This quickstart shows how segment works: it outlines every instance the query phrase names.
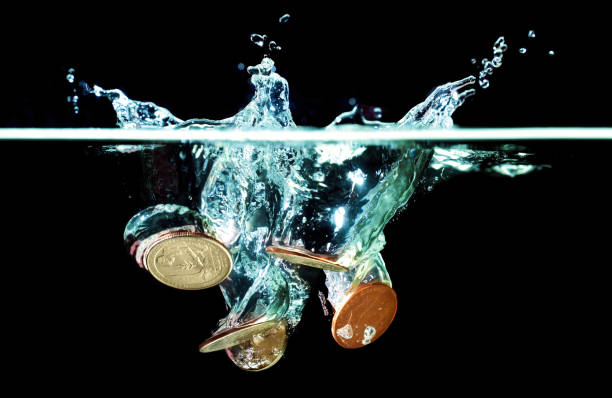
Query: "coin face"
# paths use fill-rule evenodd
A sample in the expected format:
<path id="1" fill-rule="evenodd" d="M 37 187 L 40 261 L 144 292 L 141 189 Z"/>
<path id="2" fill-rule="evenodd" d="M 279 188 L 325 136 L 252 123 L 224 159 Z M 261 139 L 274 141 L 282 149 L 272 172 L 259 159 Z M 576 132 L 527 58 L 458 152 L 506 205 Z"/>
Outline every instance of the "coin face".
<path id="1" fill-rule="evenodd" d="M 279 246 L 270 246 L 265 249 L 270 254 L 292 263 L 312 267 L 339 272 L 344 272 L 348 271 L 348 268 L 335 262 L 335 256 L 317 254 L 307 250 L 299 248 Z"/>
<path id="2" fill-rule="evenodd" d="M 287 325 L 286 321 L 282 321 L 272 328 L 258 334 L 252 335 L 250 339 L 242 343 L 226 349 L 226 353 L 233 363 L 241 369 L 248 371 L 261 371 L 269 368 L 278 362 L 282 357 L 286 348 L 288 340 L 287 333 Z"/>
<path id="3" fill-rule="evenodd" d="M 394 319 L 397 309 L 397 297 L 395 291 L 390 287 L 381 283 L 373 283 L 360 286 L 347 298 L 340 308 L 334 315 L 332 322 L 332 334 L 336 342 L 344 348 L 358 348 L 369 344 L 379 338 L 387 329 Z"/>
<path id="4" fill-rule="evenodd" d="M 281 321 L 275 320 L 253 323 L 228 329 L 214 335 L 202 343 L 198 349 L 203 353 L 217 351 L 246 342 L 254 336 L 265 332 L 278 326 Z"/>
<path id="5" fill-rule="evenodd" d="M 205 234 L 181 231 L 165 234 L 149 246 L 144 255 L 146 267 L 156 279 L 165 284 L 172 287 L 185 290 L 195 290 L 208 288 L 216 285 L 223 281 L 230 273 L 232 266 L 232 258 L 230 252 L 220 243 Z"/>

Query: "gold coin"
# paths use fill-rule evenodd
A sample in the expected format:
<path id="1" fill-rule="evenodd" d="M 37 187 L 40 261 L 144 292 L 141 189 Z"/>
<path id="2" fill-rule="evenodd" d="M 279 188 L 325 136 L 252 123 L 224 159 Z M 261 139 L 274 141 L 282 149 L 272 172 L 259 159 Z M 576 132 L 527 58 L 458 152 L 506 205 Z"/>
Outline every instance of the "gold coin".
<path id="1" fill-rule="evenodd" d="M 301 248 L 277 246 L 270 246 L 265 249 L 270 254 L 292 263 L 312 267 L 339 272 L 344 272 L 348 271 L 348 268 L 335 262 L 336 258 L 335 256 L 318 254 Z"/>
<path id="2" fill-rule="evenodd" d="M 369 344 L 379 338 L 388 328 L 394 319 L 397 309 L 397 295 L 391 287 L 381 283 L 369 283 L 358 287 L 345 301 L 335 313 L 332 322 L 332 334 L 336 342 L 344 348 L 358 348 Z"/>
<path id="3" fill-rule="evenodd" d="M 232 256 L 225 246 L 205 234 L 181 231 L 165 234 L 148 247 L 144 255 L 146 267 L 157 280 L 171 287 L 187 290 L 195 290 L 208 288 L 220 284 L 229 274 L 232 267 Z"/>
<path id="4" fill-rule="evenodd" d="M 240 344 L 226 348 L 226 353 L 236 366 L 243 370 L 250 371 L 261 371 L 269 368 L 278 362 L 282 357 L 286 348 L 288 340 L 287 331 L 287 325 L 286 321 L 282 321 L 272 328 L 258 334 L 252 335 L 250 339 Z"/>
<path id="5" fill-rule="evenodd" d="M 228 329 L 214 335 L 202 343 L 199 348 L 200 352 L 204 353 L 222 350 L 245 342 L 252 338 L 255 335 L 261 334 L 273 328 L 277 327 L 280 321 L 276 320 L 254 323 L 253 323 Z"/>

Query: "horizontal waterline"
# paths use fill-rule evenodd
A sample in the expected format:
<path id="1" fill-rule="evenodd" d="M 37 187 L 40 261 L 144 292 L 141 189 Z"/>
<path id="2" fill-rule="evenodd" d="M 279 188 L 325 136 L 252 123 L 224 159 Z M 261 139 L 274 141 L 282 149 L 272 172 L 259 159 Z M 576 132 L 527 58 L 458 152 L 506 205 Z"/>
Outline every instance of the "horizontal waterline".
<path id="1" fill-rule="evenodd" d="M 412 130 L 349 128 L 333 130 L 302 128 L 279 130 L 262 130 L 208 129 L 204 130 L 144 129 L 81 128 L 77 129 L 63 128 L 0 128 L 0 140 L 95 141 L 130 142 L 134 141 L 159 142 L 210 141 L 245 142 L 339 142 L 353 141 L 366 142 L 397 141 L 507 141 L 540 140 L 612 140 L 612 128 L 458 128 L 442 130 L 434 129 L 420 129 Z"/>

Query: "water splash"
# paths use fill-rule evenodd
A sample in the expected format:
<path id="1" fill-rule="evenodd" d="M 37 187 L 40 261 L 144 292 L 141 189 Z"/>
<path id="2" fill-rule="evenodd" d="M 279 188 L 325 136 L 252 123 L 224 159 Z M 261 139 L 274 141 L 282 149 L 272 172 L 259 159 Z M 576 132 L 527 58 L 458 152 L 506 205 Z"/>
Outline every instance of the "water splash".
<path id="1" fill-rule="evenodd" d="M 268 57 L 264 57 L 261 63 L 247 68 L 247 72 L 252 75 L 251 82 L 255 90 L 253 97 L 247 106 L 235 115 L 221 120 L 216 120 L 200 118 L 185 120 L 179 119 L 166 109 L 151 102 L 136 101 L 129 98 L 120 90 L 116 89 L 106 90 L 98 86 L 88 90 L 96 96 L 109 99 L 116 113 L 118 126 L 124 128 L 170 127 L 179 128 L 217 128 L 221 127 L 242 128 L 256 127 L 261 128 L 280 128 L 295 127 L 289 106 L 289 87 L 287 81 L 275 72 L 274 61 Z"/>
<path id="2" fill-rule="evenodd" d="M 494 69 L 501 67 L 504 53 L 508 47 L 503 36 L 500 36 L 496 41 L 493 46 L 493 58 L 490 62 L 487 58 L 482 59 L 481 63 L 483 68 L 479 73 L 478 81 L 479 85 L 482 89 L 486 89 L 491 85 L 487 76 L 492 76 Z"/>

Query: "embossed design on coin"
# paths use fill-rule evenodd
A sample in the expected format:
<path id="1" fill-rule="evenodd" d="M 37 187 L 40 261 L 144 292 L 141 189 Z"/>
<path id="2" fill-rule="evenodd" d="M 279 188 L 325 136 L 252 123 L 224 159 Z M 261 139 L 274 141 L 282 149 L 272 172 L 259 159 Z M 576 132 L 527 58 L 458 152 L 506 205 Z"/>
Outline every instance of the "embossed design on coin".
<path id="1" fill-rule="evenodd" d="M 205 289 L 216 285 L 223 281 L 230 273 L 232 266 L 231 254 L 222 244 L 204 234 L 181 231 L 167 234 L 147 248 L 145 255 L 146 267 L 156 279 L 165 284 L 179 289 L 190 290 Z"/>
<path id="2" fill-rule="evenodd" d="M 292 263 L 312 267 L 339 272 L 344 272 L 348 271 L 348 268 L 336 262 L 336 256 L 319 254 L 301 248 L 278 246 L 270 246 L 265 249 L 270 254 Z"/>

